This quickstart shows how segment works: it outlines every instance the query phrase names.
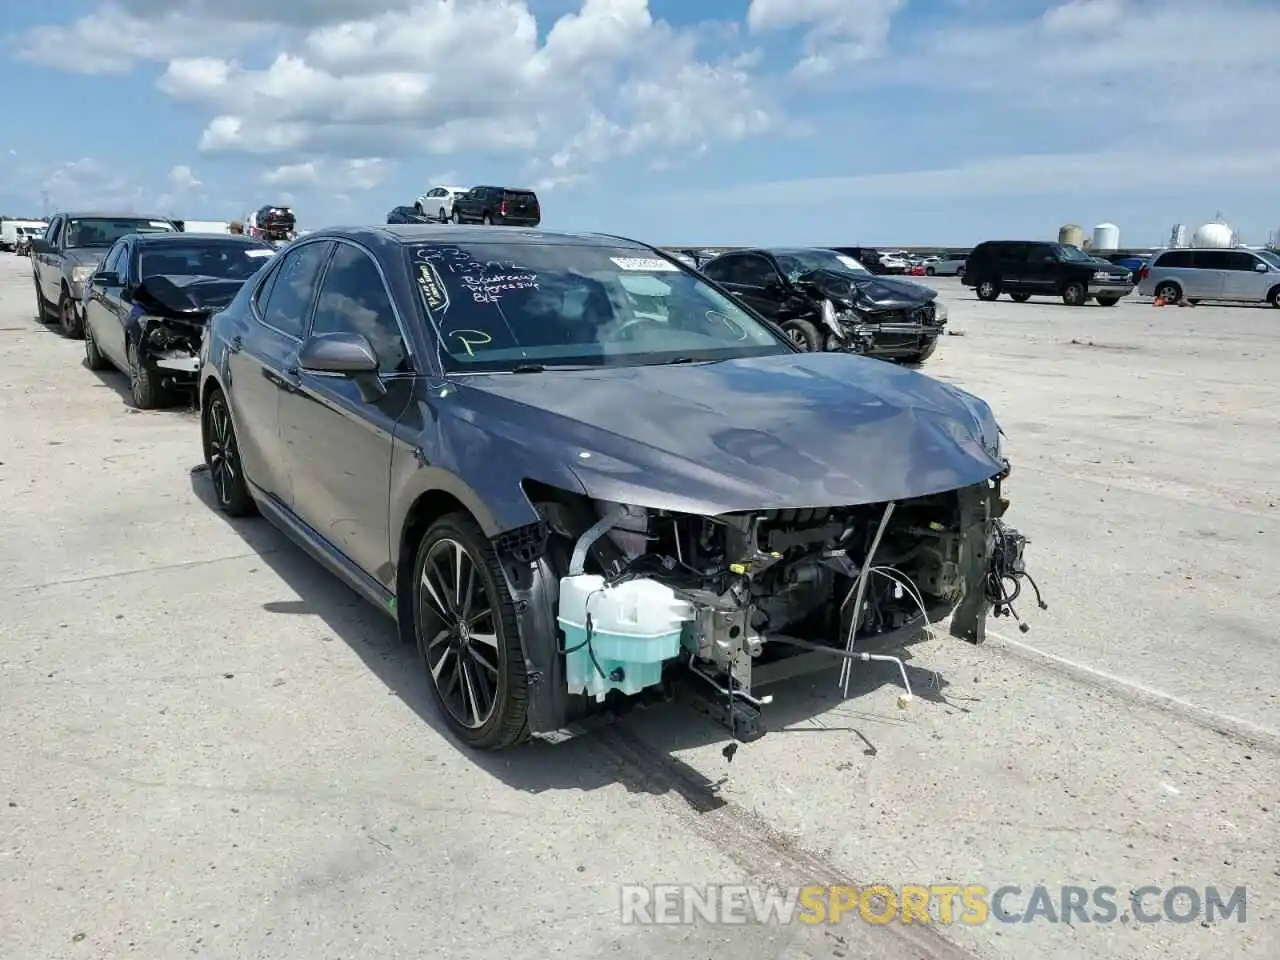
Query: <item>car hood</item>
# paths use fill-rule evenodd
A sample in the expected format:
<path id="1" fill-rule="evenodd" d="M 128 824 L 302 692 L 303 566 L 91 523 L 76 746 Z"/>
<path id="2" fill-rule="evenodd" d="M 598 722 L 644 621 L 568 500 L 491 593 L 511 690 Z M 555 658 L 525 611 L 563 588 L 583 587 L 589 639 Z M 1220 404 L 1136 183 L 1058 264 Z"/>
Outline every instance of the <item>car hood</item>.
<path id="1" fill-rule="evenodd" d="M 244 281 L 200 276 L 178 275 L 156 275 L 148 278 L 139 285 L 135 293 L 135 301 L 152 315 L 165 316 L 191 320 L 204 320 L 211 314 L 229 305 L 243 285 Z"/>
<path id="2" fill-rule="evenodd" d="M 744 510 L 856 505 L 925 496 L 982 482 L 999 473 L 1004 465 L 992 455 L 999 429 L 986 402 L 928 376 L 873 359 L 837 353 L 801 353 L 691 365 L 629 367 L 522 374 L 482 374 L 456 378 L 455 414 L 546 461 L 568 466 L 591 497 L 706 516 Z"/>
<path id="3" fill-rule="evenodd" d="M 937 298 L 937 291 L 920 283 L 881 276 L 853 274 L 831 270 L 816 270 L 798 277 L 798 283 L 809 285 L 822 295 L 870 311 L 911 309 L 932 302 Z"/>
<path id="4" fill-rule="evenodd" d="M 95 265 L 100 264 L 109 251 L 110 247 L 87 247 L 83 248 L 64 248 L 63 253 L 63 262 L 65 266 L 91 264 Z"/>

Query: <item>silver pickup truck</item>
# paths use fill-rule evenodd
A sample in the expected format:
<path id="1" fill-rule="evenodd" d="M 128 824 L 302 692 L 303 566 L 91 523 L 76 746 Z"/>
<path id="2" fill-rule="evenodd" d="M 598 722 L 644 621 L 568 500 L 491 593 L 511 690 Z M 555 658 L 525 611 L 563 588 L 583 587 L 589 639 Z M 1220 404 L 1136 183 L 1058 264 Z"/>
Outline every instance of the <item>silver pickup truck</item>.
<path id="1" fill-rule="evenodd" d="M 31 240 L 30 251 L 36 295 L 37 317 L 44 322 L 58 322 L 64 336 L 75 339 L 83 337 L 84 326 L 82 303 L 89 280 L 110 248 L 120 238 L 133 233 L 179 232 L 179 226 L 170 218 L 73 212 L 56 214 L 43 236 Z"/>

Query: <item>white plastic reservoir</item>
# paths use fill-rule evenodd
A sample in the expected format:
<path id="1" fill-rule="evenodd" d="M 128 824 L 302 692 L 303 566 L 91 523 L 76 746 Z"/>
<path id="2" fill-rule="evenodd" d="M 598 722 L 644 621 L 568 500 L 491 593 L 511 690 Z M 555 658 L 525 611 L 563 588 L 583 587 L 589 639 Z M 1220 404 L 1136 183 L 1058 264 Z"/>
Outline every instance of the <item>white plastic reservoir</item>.
<path id="1" fill-rule="evenodd" d="M 1091 247 L 1092 251 L 1116 251 L 1119 247 L 1119 228 L 1113 223 L 1103 223 L 1095 226 L 1093 230 L 1093 237 Z"/>
<path id="2" fill-rule="evenodd" d="M 631 695 L 660 682 L 663 662 L 679 655 L 684 624 L 695 617 L 692 605 L 677 598 L 671 589 L 651 580 L 637 579 L 606 588 L 603 576 L 585 574 L 561 578 L 558 620 L 565 637 L 567 687 L 570 694 L 588 694 L 600 702 L 611 689 Z M 587 628 L 588 615 L 591 621 L 590 635 Z"/>

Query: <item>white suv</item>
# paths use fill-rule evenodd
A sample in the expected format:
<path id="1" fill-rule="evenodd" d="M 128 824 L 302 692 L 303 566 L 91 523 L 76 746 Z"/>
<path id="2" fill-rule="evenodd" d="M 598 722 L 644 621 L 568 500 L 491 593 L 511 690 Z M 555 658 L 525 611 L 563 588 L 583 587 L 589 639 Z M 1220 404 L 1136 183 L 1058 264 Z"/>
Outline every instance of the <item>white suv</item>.
<path id="1" fill-rule="evenodd" d="M 454 199 L 458 196 L 467 192 L 469 188 L 453 186 L 438 186 L 430 189 L 417 199 L 414 205 L 417 214 L 448 223 L 452 214 Z"/>

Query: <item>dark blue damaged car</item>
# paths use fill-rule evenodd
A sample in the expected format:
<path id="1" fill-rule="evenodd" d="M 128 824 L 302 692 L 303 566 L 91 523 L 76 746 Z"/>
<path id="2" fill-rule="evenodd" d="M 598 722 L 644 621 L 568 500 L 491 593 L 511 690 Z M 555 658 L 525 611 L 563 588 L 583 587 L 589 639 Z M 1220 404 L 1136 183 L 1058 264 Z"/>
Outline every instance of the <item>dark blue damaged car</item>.
<path id="1" fill-rule="evenodd" d="M 317 231 L 288 245 L 211 320 L 202 350 L 199 392 L 204 455 L 220 508 L 232 517 L 260 513 L 397 622 L 403 640 L 416 644 L 442 713 L 458 738 L 475 748 L 502 748 L 535 736 L 554 739 L 591 712 L 678 693 L 745 742 L 766 731 L 770 684 L 801 673 L 833 668 L 883 670 L 895 682 L 909 677 L 886 651 L 950 616 L 950 635 L 980 644 L 988 616 L 1009 613 L 1026 577 L 1023 536 L 1004 522 L 1002 434 L 986 402 L 915 371 L 852 355 L 800 352 L 776 327 L 674 257 L 632 240 L 511 228 L 397 225 Z"/>

